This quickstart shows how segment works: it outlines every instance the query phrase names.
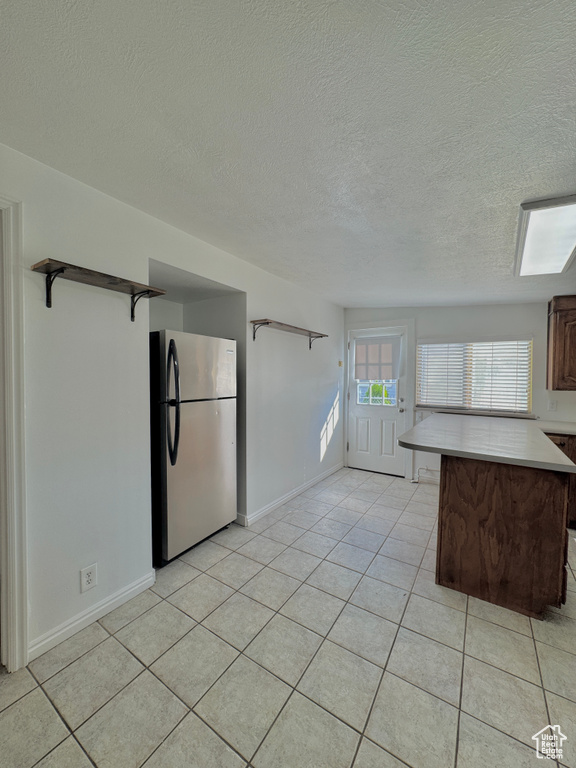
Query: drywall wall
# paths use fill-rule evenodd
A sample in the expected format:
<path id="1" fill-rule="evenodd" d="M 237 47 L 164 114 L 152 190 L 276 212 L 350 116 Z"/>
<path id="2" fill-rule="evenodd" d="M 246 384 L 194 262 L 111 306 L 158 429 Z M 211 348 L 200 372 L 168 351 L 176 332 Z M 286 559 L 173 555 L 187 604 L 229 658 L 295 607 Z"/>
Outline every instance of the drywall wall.
<path id="1" fill-rule="evenodd" d="M 234 294 L 184 305 L 183 310 L 183 331 L 223 338 L 235 339 L 237 343 L 237 448 L 238 470 L 238 514 L 240 522 L 245 523 L 247 519 L 246 478 L 246 330 L 247 324 L 246 293 L 239 292 Z"/>
<path id="2" fill-rule="evenodd" d="M 401 318 L 413 318 L 415 325 L 415 341 L 461 341 L 490 340 L 533 337 L 533 414 L 546 421 L 576 422 L 576 392 L 546 391 L 547 303 L 532 303 L 528 304 L 446 307 L 383 309 L 346 309 L 345 314 L 345 331 L 367 327 L 374 327 L 381 323 L 389 323 Z M 439 457 L 434 454 L 415 452 L 414 468 L 423 467 L 439 468 Z M 549 402 L 556 404 L 556 411 L 548 411 Z"/>
<path id="3" fill-rule="evenodd" d="M 343 358 L 343 346 L 338 329 L 340 323 L 338 307 L 331 307 L 327 313 L 321 301 L 311 305 L 297 292 L 264 290 L 257 301 L 248 304 L 249 319 L 271 318 L 301 327 L 328 334 L 328 338 L 315 341 L 310 351 L 306 337 L 261 327 L 254 342 L 250 327 L 247 345 L 247 364 L 250 394 L 247 405 L 248 442 L 247 446 L 248 466 L 265 467 L 269 475 L 266 479 L 285 494 L 290 494 L 293 481 L 288 468 L 297 475 L 302 486 L 342 460 L 342 416 L 336 418 L 334 432 L 326 447 L 325 434 L 333 422 L 334 404 L 342 402 L 343 369 L 338 366 Z M 265 487 L 252 483 L 248 489 L 248 509 L 264 511 L 268 503 L 264 494 Z"/>
<path id="4" fill-rule="evenodd" d="M 58 279 L 54 285 L 52 310 L 45 307 L 43 277 L 30 271 L 32 263 L 51 257 L 146 283 L 151 257 L 246 292 L 248 318 L 267 316 L 330 334 L 308 351 L 306 338 L 262 330 L 260 339 L 252 343 L 250 326 L 246 322 L 246 475 L 246 511 L 250 517 L 342 464 L 342 424 L 338 424 L 328 449 L 321 455 L 319 434 L 335 394 L 341 392 L 341 370 L 337 365 L 343 354 L 343 310 L 319 298 L 14 151 L 0 145 L 0 194 L 22 202 L 25 350 L 26 459 L 30 653 L 33 658 L 151 583 L 148 367 L 149 313 L 145 298 L 137 305 L 135 323 L 130 322 L 130 301 L 126 295 Z M 80 594 L 80 568 L 98 563 L 98 586 Z"/>
<path id="5" fill-rule="evenodd" d="M 149 327 L 150 331 L 154 331 L 166 329 L 181 331 L 184 330 L 183 323 L 183 312 L 184 308 L 182 304 L 164 299 L 157 298 L 150 301 L 149 312 Z"/>

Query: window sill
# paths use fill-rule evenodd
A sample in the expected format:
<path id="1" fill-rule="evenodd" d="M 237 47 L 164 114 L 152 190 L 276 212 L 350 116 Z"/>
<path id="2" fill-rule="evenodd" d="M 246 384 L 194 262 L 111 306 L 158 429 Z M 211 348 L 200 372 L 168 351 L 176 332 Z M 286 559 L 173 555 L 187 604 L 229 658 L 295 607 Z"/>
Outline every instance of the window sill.
<path id="1" fill-rule="evenodd" d="M 513 418 L 535 420 L 539 417 L 532 413 L 525 413 L 498 411 L 479 410 L 422 406 L 416 406 L 414 411 L 419 411 L 431 413 L 440 413 L 461 415 L 482 416 L 492 417 Z"/>

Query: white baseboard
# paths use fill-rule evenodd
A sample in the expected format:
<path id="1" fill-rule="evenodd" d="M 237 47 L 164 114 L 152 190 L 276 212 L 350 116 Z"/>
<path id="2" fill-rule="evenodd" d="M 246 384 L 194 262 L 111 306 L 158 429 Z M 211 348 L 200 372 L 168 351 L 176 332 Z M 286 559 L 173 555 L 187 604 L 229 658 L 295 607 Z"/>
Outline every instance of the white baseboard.
<path id="1" fill-rule="evenodd" d="M 28 648 L 28 663 L 91 624 L 95 621 L 152 586 L 155 582 L 155 570 L 96 604 L 50 631 L 32 641 Z"/>
<path id="2" fill-rule="evenodd" d="M 295 489 L 249 515 L 239 515 L 236 521 L 239 525 L 248 526 L 260 518 L 299 495 L 304 491 L 343 468 L 343 463 L 341 462 Z"/>

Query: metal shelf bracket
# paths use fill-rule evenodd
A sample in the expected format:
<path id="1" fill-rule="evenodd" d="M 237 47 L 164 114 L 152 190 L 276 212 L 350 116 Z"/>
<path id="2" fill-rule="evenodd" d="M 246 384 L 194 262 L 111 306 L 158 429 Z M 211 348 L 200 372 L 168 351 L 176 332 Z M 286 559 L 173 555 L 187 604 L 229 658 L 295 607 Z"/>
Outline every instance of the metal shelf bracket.
<path id="1" fill-rule="evenodd" d="M 257 340 L 256 339 L 256 333 L 258 329 L 262 327 L 269 326 L 271 321 L 262 321 L 264 322 L 253 321 L 253 341 Z"/>
<path id="2" fill-rule="evenodd" d="M 54 271 L 46 274 L 46 307 L 51 309 L 52 305 L 52 285 L 56 278 L 64 272 L 66 268 L 62 267 Z"/>
<path id="3" fill-rule="evenodd" d="M 317 340 L 318 338 L 322 338 L 323 336 L 314 335 L 310 335 L 309 338 L 309 350 L 311 350 L 313 341 Z"/>
<path id="4" fill-rule="evenodd" d="M 140 299 L 151 294 L 149 290 L 145 290 L 138 293 L 131 295 L 131 321 L 134 322 L 135 320 L 135 309 L 136 305 Z"/>

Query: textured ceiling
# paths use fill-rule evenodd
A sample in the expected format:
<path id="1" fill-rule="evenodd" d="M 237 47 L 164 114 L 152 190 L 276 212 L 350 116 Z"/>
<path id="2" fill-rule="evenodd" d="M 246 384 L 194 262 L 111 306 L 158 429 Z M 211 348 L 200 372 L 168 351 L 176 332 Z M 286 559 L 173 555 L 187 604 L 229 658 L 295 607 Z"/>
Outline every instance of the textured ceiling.
<path id="1" fill-rule="evenodd" d="M 345 306 L 400 306 L 543 300 L 554 294 L 576 292 L 576 265 L 565 276 L 517 278 L 512 273 L 520 202 L 576 193 L 575 53 L 576 7 L 574 0 L 428 0 L 294 0 L 48 0 L 0 0 L 0 141 L 59 170 L 289 280 L 300 283 Z"/>

